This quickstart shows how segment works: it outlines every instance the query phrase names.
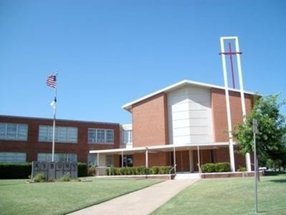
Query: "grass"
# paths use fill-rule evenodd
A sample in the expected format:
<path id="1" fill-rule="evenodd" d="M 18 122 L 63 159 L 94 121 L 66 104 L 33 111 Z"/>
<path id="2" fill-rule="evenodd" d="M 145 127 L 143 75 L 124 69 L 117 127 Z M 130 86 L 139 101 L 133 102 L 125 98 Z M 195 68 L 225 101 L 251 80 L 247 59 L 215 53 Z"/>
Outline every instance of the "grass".
<path id="1" fill-rule="evenodd" d="M 153 215 L 172 214 L 184 215 L 185 214 L 198 214 L 202 215 L 215 214 L 223 215 L 236 214 L 255 214 L 254 203 L 254 178 L 233 178 L 231 179 L 205 179 L 189 187 L 177 195 L 164 205 L 151 214 Z M 261 178 L 261 182 L 258 183 L 258 210 L 259 214 L 275 215 L 277 214 L 281 215 L 286 214 L 286 174 L 282 174 L 278 176 L 266 176 Z"/>
<path id="2" fill-rule="evenodd" d="M 124 179 L 94 179 L 90 182 L 65 182 L 43 183 L 29 183 L 25 180 L 0 180 L 0 215 L 8 214 L 7 215 L 19 214 L 23 215 L 28 214 L 42 214 L 40 215 L 49 214 L 63 214 L 87 207 L 113 198 L 151 185 L 160 182 L 160 180 L 152 180 L 150 179 L 146 180 Z"/>

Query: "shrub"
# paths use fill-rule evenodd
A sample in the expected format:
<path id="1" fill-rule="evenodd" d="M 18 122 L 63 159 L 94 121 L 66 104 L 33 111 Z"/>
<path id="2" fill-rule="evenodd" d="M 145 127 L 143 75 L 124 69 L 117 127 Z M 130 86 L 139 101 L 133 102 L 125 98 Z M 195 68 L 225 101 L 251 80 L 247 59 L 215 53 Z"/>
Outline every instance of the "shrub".
<path id="1" fill-rule="evenodd" d="M 88 167 L 86 163 L 78 163 L 78 177 L 86 177 L 88 173 Z"/>
<path id="2" fill-rule="evenodd" d="M 59 181 L 66 182 L 71 180 L 70 175 L 68 172 L 67 174 L 66 174 L 60 178 L 59 177 Z"/>
<path id="3" fill-rule="evenodd" d="M 143 166 L 138 166 L 140 167 L 125 167 L 119 168 L 111 167 L 107 169 L 106 170 L 106 174 L 109 175 L 141 175 L 158 174 L 169 174 L 171 167 L 167 166 L 154 166 L 150 168 L 147 168 Z"/>
<path id="4" fill-rule="evenodd" d="M 152 168 L 151 166 L 151 173 L 154 174 L 159 174 L 160 169 L 161 168 L 157 166 L 153 166 Z"/>
<path id="5" fill-rule="evenodd" d="M 246 170 L 246 168 L 244 167 L 238 166 L 240 167 L 236 170 L 239 172 L 245 172 Z"/>
<path id="6" fill-rule="evenodd" d="M 223 163 L 216 163 L 216 164 L 215 168 L 216 172 L 229 172 L 230 170 L 230 164 L 226 162 L 221 162 Z"/>
<path id="7" fill-rule="evenodd" d="M 46 180 L 45 177 L 44 173 L 40 172 L 42 173 L 37 173 L 33 178 L 33 182 L 44 182 Z"/>
<path id="8" fill-rule="evenodd" d="M 0 163 L 0 179 L 21 179 L 28 178 L 29 175 L 31 175 L 31 171 L 32 167 L 30 163 Z"/>
<path id="9" fill-rule="evenodd" d="M 230 170 L 230 164 L 226 162 L 222 162 L 220 163 L 207 163 L 201 166 L 202 173 L 203 172 L 229 172 Z"/>
<path id="10" fill-rule="evenodd" d="M 95 176 L 96 174 L 96 167 L 94 166 L 90 166 L 88 169 L 88 176 Z"/>
<path id="11" fill-rule="evenodd" d="M 204 163 L 201 167 L 202 172 L 216 172 L 215 164 L 213 163 L 206 163 L 205 165 Z"/>

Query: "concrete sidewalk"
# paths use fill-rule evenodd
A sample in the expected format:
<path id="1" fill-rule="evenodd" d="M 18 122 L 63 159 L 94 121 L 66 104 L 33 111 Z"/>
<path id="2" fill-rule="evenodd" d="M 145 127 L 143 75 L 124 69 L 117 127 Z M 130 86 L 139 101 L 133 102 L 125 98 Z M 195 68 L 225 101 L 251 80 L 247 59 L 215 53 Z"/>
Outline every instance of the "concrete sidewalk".
<path id="1" fill-rule="evenodd" d="M 107 215 L 117 215 L 121 214 L 128 215 L 147 215 L 154 211 L 178 193 L 200 179 L 185 179 L 183 180 L 169 180 L 146 188 L 141 190 L 130 193 L 102 203 L 97 205 L 92 206 L 72 213 L 69 215 Z"/>

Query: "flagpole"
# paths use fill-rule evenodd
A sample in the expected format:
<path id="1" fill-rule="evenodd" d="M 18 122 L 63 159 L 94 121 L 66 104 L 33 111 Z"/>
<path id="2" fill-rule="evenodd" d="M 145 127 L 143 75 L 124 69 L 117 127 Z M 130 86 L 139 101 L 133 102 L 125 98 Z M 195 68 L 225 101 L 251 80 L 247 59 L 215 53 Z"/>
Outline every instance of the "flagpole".
<path id="1" fill-rule="evenodd" d="M 58 74 L 57 72 L 54 76 L 55 86 L 54 90 L 55 94 L 54 93 L 53 109 L 54 110 L 53 115 L 53 125 L 52 142 L 52 161 L 53 163 L 55 161 L 54 157 L 55 153 L 55 140 L 56 124 L 56 118 L 57 102 L 57 74 Z"/>
<path id="2" fill-rule="evenodd" d="M 56 105 L 57 99 L 56 100 L 57 96 L 57 85 L 55 88 L 54 106 L 53 121 L 53 126 L 52 141 L 52 162 L 54 162 L 55 146 L 55 136 L 56 120 L 56 109 L 57 103 Z"/>

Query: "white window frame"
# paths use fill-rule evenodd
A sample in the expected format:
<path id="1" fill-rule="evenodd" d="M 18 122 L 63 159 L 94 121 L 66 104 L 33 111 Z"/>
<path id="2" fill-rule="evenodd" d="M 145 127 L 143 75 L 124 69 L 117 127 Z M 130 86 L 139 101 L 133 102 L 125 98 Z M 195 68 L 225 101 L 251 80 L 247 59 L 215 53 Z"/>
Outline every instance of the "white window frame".
<path id="1" fill-rule="evenodd" d="M 8 123 L 0 122 L 0 139 L 3 140 L 23 141 L 27 141 L 28 139 L 28 124 L 16 123 Z"/>

